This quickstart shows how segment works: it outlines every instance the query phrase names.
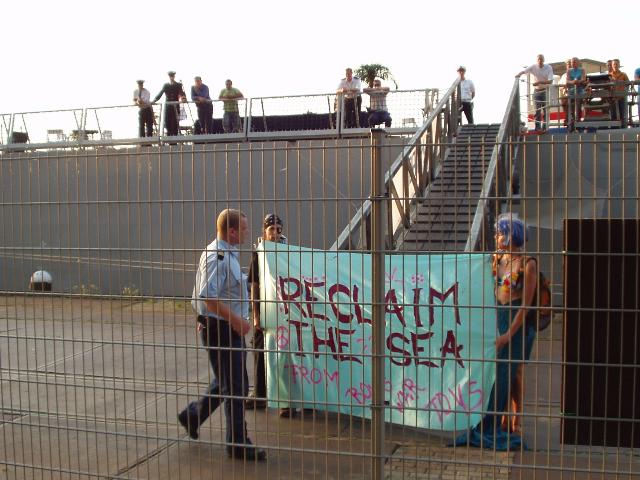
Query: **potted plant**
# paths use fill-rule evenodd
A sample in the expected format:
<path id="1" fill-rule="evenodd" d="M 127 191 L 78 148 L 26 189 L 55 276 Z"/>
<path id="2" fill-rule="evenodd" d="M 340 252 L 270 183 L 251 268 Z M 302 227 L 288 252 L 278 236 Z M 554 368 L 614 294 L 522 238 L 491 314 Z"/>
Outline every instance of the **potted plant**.
<path id="1" fill-rule="evenodd" d="M 386 66 L 378 64 L 363 64 L 355 70 L 355 75 L 360 78 L 364 82 L 366 82 L 369 88 L 373 88 L 373 83 L 376 77 L 385 80 L 390 80 L 394 83 L 396 90 L 398 86 L 390 71 Z"/>

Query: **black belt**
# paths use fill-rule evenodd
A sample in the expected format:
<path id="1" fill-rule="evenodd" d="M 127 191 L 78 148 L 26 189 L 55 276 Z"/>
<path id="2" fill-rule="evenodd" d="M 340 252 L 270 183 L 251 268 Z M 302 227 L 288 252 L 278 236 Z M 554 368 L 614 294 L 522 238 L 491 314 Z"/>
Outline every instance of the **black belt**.
<path id="1" fill-rule="evenodd" d="M 227 321 L 214 316 L 208 316 L 198 315 L 197 317 L 197 321 L 205 326 L 209 321 L 214 320 Z"/>

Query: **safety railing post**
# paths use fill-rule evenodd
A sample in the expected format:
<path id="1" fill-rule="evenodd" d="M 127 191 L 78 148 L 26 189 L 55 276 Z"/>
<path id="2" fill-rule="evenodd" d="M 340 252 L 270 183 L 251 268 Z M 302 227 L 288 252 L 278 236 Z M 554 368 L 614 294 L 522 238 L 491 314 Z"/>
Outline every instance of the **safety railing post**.
<path id="1" fill-rule="evenodd" d="M 337 105 L 336 120 L 338 135 L 342 134 L 345 128 L 344 127 L 343 115 L 344 109 L 344 94 L 338 94 L 336 105 Z"/>
<path id="2" fill-rule="evenodd" d="M 371 407 L 372 429 L 372 479 L 377 480 L 384 480 L 384 426 L 385 422 L 384 399 L 385 329 L 384 293 L 385 283 L 384 279 L 385 261 L 385 218 L 384 214 L 385 200 L 384 192 L 385 188 L 382 161 L 382 145 L 384 130 L 374 129 L 371 132 L 372 155 L 371 182 L 371 196 L 372 208 L 371 212 L 372 228 L 371 252 L 372 258 L 372 385 L 373 395 Z"/>
<path id="3" fill-rule="evenodd" d="M 165 136 L 165 131 L 164 126 L 165 128 L 166 106 L 166 101 L 161 104 L 160 111 L 160 115 L 158 129 L 159 137 L 161 138 Z"/>
<path id="4" fill-rule="evenodd" d="M 9 126 L 7 134 L 7 138 L 6 143 L 9 144 L 13 143 L 13 135 L 15 119 L 15 114 L 11 114 L 9 122 Z"/>

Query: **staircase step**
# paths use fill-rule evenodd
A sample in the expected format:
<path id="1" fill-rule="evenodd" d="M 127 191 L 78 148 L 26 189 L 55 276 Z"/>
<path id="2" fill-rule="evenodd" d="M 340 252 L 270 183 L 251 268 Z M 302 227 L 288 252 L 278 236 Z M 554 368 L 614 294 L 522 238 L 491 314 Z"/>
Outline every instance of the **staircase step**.
<path id="1" fill-rule="evenodd" d="M 455 143 L 448 147 L 448 152 L 437 177 L 430 186 L 426 198 L 418 201 L 410 229 L 401 236 L 400 248 L 404 251 L 460 251 L 466 243 L 473 218 L 495 144 L 500 125 L 484 125 L 466 125 L 460 128 Z"/>
<path id="2" fill-rule="evenodd" d="M 427 233 L 419 232 L 416 233 L 410 232 L 402 238 L 404 242 L 424 242 L 428 241 L 431 243 L 458 242 L 466 242 L 468 235 L 468 231 L 466 232 L 431 232 Z"/>

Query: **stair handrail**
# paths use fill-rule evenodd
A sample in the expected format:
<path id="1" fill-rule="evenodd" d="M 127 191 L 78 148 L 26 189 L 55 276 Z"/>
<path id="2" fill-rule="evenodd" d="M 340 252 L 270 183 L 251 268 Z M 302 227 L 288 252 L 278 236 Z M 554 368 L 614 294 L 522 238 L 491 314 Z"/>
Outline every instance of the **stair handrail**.
<path id="1" fill-rule="evenodd" d="M 485 251 L 491 248 L 487 243 L 487 237 L 480 234 L 484 231 L 489 231 L 489 227 L 496 217 L 496 202 L 490 202 L 500 196 L 504 196 L 510 189 L 510 177 L 505 160 L 504 149 L 508 144 L 508 139 L 520 136 L 520 126 L 519 79 L 515 78 L 505 112 L 498 133 L 480 195 L 464 251 L 467 252 L 480 250 Z"/>
<path id="2" fill-rule="evenodd" d="M 423 124 L 407 143 L 385 174 L 385 190 L 390 208 L 395 204 L 401 222 L 394 226 L 393 213 L 388 210 L 387 247 L 393 248 L 396 227 L 402 225 L 406 228 L 410 227 L 409 208 L 412 199 L 406 194 L 412 186 L 414 197 L 424 194 L 425 189 L 432 179 L 427 176 L 432 175 L 437 166 L 432 163 L 432 158 L 441 162 L 445 152 L 444 144 L 448 143 L 456 132 L 458 121 L 459 86 L 460 78 L 456 78 L 445 94 L 431 111 Z M 368 222 L 372 205 L 370 199 L 366 199 L 332 245 L 331 250 L 352 249 L 352 237 L 359 231 L 365 243 L 364 248 L 369 249 L 370 238 Z M 400 193 L 395 185 L 395 181 L 398 175 L 402 176 Z M 427 152 L 424 156 L 422 150 L 423 146 Z M 363 236 L 361 231 L 364 226 L 365 231 Z M 411 158 L 416 158 L 412 165 Z"/>

